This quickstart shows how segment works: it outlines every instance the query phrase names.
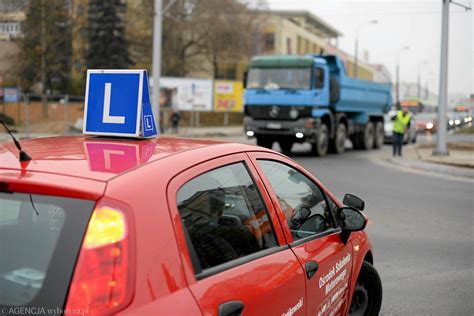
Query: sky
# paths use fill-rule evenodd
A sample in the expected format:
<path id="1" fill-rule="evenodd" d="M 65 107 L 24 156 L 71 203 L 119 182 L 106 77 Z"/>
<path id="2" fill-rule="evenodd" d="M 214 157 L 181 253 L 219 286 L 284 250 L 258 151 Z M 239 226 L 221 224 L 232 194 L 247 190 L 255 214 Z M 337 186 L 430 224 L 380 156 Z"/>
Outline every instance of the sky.
<path id="1" fill-rule="evenodd" d="M 370 63 L 381 63 L 385 65 L 395 80 L 396 56 L 399 51 L 400 75 L 401 81 L 408 82 L 416 82 L 419 75 L 423 86 L 427 84 L 430 90 L 438 95 L 439 83 L 441 28 L 441 18 L 442 0 L 360 0 L 356 1 L 342 0 L 267 0 L 270 9 L 281 10 L 307 10 L 321 18 L 344 34 L 339 39 L 339 47 L 353 55 L 357 28 L 359 35 L 359 55 L 362 59 L 362 52 L 367 49 Z M 450 8 L 449 35 L 448 84 L 448 93 L 469 95 L 474 92 L 474 13 L 451 3 Z M 456 0 L 462 4 L 473 7 L 474 1 L 470 0 Z M 372 20 L 377 20 L 377 24 L 367 24 Z M 409 50 L 400 50 L 403 46 L 408 46 Z"/>

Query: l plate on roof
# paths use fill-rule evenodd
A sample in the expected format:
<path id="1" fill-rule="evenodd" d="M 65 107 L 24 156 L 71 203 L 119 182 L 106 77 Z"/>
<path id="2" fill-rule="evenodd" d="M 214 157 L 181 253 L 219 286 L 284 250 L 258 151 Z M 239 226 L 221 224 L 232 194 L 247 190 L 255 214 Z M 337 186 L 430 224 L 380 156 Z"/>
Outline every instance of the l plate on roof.
<path id="1" fill-rule="evenodd" d="M 156 136 L 157 132 L 150 102 L 148 84 L 148 76 L 146 70 L 88 70 L 86 89 L 83 133 L 90 135 L 112 136 L 142 138 L 148 138 Z"/>

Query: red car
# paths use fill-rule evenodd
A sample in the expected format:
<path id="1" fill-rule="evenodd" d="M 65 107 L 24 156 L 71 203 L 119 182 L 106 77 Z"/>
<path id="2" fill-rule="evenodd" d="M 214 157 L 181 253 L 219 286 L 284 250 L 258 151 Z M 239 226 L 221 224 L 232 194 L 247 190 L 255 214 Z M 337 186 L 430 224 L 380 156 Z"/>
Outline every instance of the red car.
<path id="1" fill-rule="evenodd" d="M 2 315 L 25 313 L 104 315 L 114 314 L 131 315 L 377 315 L 380 309 L 382 297 L 381 281 L 373 265 L 372 247 L 364 230 L 367 220 L 362 213 L 364 202 L 351 194 L 345 196 L 343 205 L 310 173 L 286 156 L 260 147 L 200 140 L 161 137 L 151 140 L 119 140 L 79 136 L 48 138 L 22 141 L 23 149 L 33 160 L 19 163 L 18 152 L 12 142 L 0 146 L 0 310 Z"/>

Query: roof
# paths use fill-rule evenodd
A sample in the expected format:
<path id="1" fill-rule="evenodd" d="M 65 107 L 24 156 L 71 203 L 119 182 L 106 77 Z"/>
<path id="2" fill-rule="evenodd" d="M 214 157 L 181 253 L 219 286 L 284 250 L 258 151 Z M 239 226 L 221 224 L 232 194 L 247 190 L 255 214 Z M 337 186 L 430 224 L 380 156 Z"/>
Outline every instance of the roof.
<path id="1" fill-rule="evenodd" d="M 342 35 L 342 33 L 319 17 L 313 14 L 308 11 L 300 10 L 262 10 L 261 12 L 271 15 L 276 15 L 288 18 L 297 17 L 305 19 L 306 23 L 310 24 L 323 33 L 328 37 L 338 37 Z"/>
<path id="2" fill-rule="evenodd" d="M 312 57 L 307 56 L 287 55 L 269 55 L 267 56 L 256 56 L 251 60 L 250 67 L 257 68 L 302 68 L 311 67 L 314 61 Z"/>
<path id="3" fill-rule="evenodd" d="M 196 150 L 208 157 L 214 155 L 225 154 L 229 152 L 229 144 L 217 141 L 166 137 L 159 137 L 147 140 L 130 140 L 84 136 L 66 136 L 58 137 L 39 138 L 21 141 L 22 148 L 32 159 L 23 170 L 76 177 L 101 181 L 107 181 L 126 172 L 156 160 L 162 159 L 169 164 L 169 159 L 163 159 L 174 155 L 178 155 L 191 150 Z M 12 142 L 0 144 L 0 177 L 3 169 L 13 169 L 18 170 L 22 169 L 18 157 L 18 151 Z M 234 152 L 248 150 L 252 146 L 241 144 L 231 144 Z"/>

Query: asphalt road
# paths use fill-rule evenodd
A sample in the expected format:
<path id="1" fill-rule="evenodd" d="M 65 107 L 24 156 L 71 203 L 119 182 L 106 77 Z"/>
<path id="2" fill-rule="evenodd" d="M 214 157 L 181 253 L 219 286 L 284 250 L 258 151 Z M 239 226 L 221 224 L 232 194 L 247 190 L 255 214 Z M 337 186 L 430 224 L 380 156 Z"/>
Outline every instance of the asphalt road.
<path id="1" fill-rule="evenodd" d="M 305 146 L 295 146 L 296 153 L 291 156 L 313 173 L 334 193 L 340 198 L 346 193 L 356 194 L 366 201 L 366 213 L 372 222 L 366 227 L 374 248 L 374 263 L 381 276 L 384 290 L 381 315 L 474 315 L 474 182 L 452 179 L 452 178 L 421 173 L 408 172 L 377 160 L 380 151 L 349 151 L 341 155 L 332 155 L 322 158 L 315 158 L 305 153 Z M 389 151 L 390 147 L 386 146 L 380 150 Z"/>

